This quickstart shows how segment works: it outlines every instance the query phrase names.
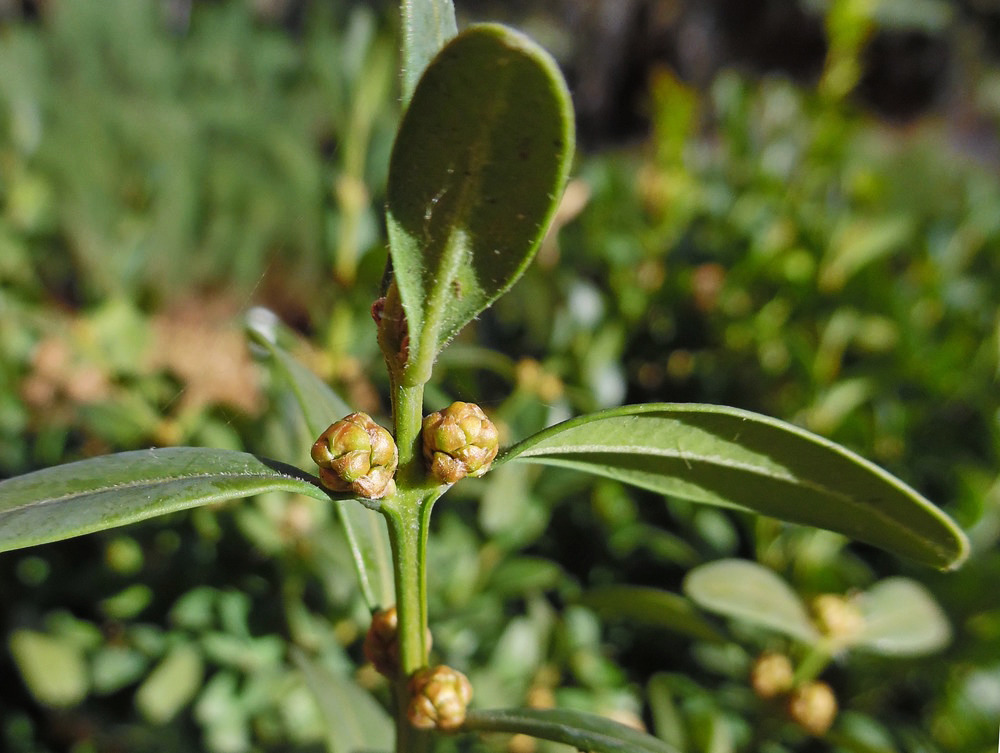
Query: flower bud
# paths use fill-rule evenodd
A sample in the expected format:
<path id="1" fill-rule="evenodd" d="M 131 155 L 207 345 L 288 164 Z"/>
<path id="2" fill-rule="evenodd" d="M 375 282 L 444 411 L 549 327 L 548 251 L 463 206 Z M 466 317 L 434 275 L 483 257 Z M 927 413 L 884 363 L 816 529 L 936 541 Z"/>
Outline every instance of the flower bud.
<path id="1" fill-rule="evenodd" d="M 455 483 L 466 476 L 477 477 L 485 475 L 499 451 L 499 434 L 496 427 L 476 404 L 455 401 L 445 410 L 429 414 L 424 418 L 422 428 L 423 452 L 432 476 L 443 483 Z"/>
<path id="2" fill-rule="evenodd" d="M 398 452 L 391 434 L 372 420 L 366 413 L 352 413 L 333 424 L 317 439 L 312 448 L 311 456 L 320 468 L 320 479 L 328 489 L 338 492 L 352 492 L 363 498 L 378 499 L 394 492 L 395 488 L 393 477 L 398 462 Z"/>
<path id="3" fill-rule="evenodd" d="M 768 652 L 759 656 L 752 667 L 750 681 L 755 694 L 761 699 L 770 699 L 790 691 L 793 685 L 794 671 L 792 664 L 789 658 L 783 654 Z"/>
<path id="4" fill-rule="evenodd" d="M 814 736 L 822 736 L 829 730 L 837 714 L 837 701 L 832 689 L 825 682 L 807 682 L 795 690 L 789 699 L 788 712 L 793 721 Z"/>
<path id="5" fill-rule="evenodd" d="M 835 594 L 824 594 L 815 598 L 811 605 L 814 617 L 818 627 L 823 634 L 840 644 L 847 644 L 864 629 L 864 617 L 859 608 L 843 597 Z"/>
<path id="6" fill-rule="evenodd" d="M 379 673 L 391 679 L 397 675 L 399 668 L 398 620 L 397 612 L 394 606 L 387 609 L 376 611 L 372 617 L 372 621 L 364 641 L 363 648 L 364 655 L 374 666 Z M 432 641 L 431 633 L 427 629 L 425 641 L 427 650 L 431 647 Z"/>
<path id="7" fill-rule="evenodd" d="M 412 725 L 420 729 L 438 729 L 444 731 L 452 731 L 461 726 L 465 719 L 466 710 L 472 696 L 472 687 L 465 675 L 447 666 L 440 665 L 435 667 L 418 670 L 409 680 L 410 701 L 407 711 L 407 716 Z"/>

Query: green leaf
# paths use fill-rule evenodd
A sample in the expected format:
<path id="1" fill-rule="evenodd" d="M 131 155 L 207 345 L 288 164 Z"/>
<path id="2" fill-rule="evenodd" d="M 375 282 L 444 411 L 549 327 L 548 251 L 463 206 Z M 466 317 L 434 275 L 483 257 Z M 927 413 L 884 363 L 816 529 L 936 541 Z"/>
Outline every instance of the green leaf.
<path id="1" fill-rule="evenodd" d="M 457 33 L 457 28 L 453 0 L 401 0 L 401 12 L 403 33 L 402 48 L 402 71 L 403 99 L 404 103 L 410 99 L 420 77 L 428 63 L 446 42 Z"/>
<path id="2" fill-rule="evenodd" d="M 434 357 L 445 342 L 512 285 L 530 261 L 554 213 L 568 174 L 574 139 L 571 100 L 556 63 L 530 39 L 501 25 L 472 25 L 446 45 L 424 72 L 400 127 L 392 153 L 387 190 L 387 222 L 394 275 L 411 335 L 406 383 L 426 383 Z"/>
<path id="3" fill-rule="evenodd" d="M 392 719 L 370 694 L 351 680 L 336 675 L 295 649 L 293 659 L 302 672 L 307 685 L 312 690 L 325 721 L 327 732 L 327 747 L 330 753 L 359 753 L 363 751 L 389 750 L 393 748 L 394 728 Z"/>
<path id="4" fill-rule="evenodd" d="M 0 482 L 0 552 L 46 543 L 127 524 L 176 511 L 277 490 L 290 491 L 323 500 L 330 499 L 315 478 L 294 467 L 243 452 L 186 447 L 174 447 L 121 453 L 75 462 L 42 470 Z"/>
<path id="5" fill-rule="evenodd" d="M 89 687 L 86 665 L 82 651 L 69 640 L 25 629 L 15 630 L 10 639 L 10 652 L 31 694 L 41 703 L 56 707 L 68 707 L 77 704 L 86 697 Z"/>
<path id="6" fill-rule="evenodd" d="M 738 559 L 724 559 L 694 568 L 685 578 L 683 586 L 685 593 L 702 608 L 727 617 L 744 620 L 779 632 L 809 644 L 816 642 L 820 637 L 803 602 L 787 583 L 772 571 L 756 563 Z"/>
<path id="7" fill-rule="evenodd" d="M 352 553 L 362 593 L 370 609 L 395 604 L 393 572 L 390 546 L 386 524 L 381 515 L 355 500 L 335 499 L 334 503 Z M 348 405 L 325 383 L 274 342 L 267 330 L 266 321 L 248 322 L 248 332 L 253 342 L 263 347 L 272 358 L 275 370 L 289 385 L 303 414 L 306 425 L 311 435 L 316 438 L 332 423 L 352 412 Z"/>
<path id="8" fill-rule="evenodd" d="M 915 581 L 900 577 L 884 579 L 859 596 L 856 602 L 865 619 L 864 630 L 851 642 L 852 646 L 865 648 L 881 654 L 903 656 L 928 654 L 945 647 L 951 639 L 951 627 L 941 608 L 927 589 Z"/>
<path id="9" fill-rule="evenodd" d="M 195 647 L 189 644 L 181 644 L 174 648 L 154 669 L 136 692 L 135 701 L 137 707 L 146 719 L 155 724 L 163 724 L 169 721 L 185 706 L 190 703 L 200 688 L 204 674 L 202 657 Z"/>
<path id="10" fill-rule="evenodd" d="M 618 408 L 573 419 L 540 432 L 503 453 L 496 463 L 519 460 L 572 468 L 623 481 L 652 491 L 700 502 L 750 511 L 795 523 L 829 529 L 911 559 L 943 569 L 957 568 L 968 557 L 968 539 L 951 519 L 913 489 L 875 465 L 844 448 L 788 423 L 734 408 L 694 404 L 646 404 Z"/>
<path id="11" fill-rule="evenodd" d="M 593 751 L 597 753 L 678 753 L 676 748 L 654 737 L 600 716 L 567 709 L 505 709 L 470 711 L 462 728 L 465 731 L 487 732 L 520 733 L 573 746 L 582 751 Z"/>
<path id="12" fill-rule="evenodd" d="M 636 623 L 665 628 L 700 640 L 721 641 L 726 639 L 720 631 L 700 614 L 687 599 L 673 593 L 649 587 L 613 585 L 591 589 L 580 597 L 579 602 L 606 618 L 624 619 Z"/>

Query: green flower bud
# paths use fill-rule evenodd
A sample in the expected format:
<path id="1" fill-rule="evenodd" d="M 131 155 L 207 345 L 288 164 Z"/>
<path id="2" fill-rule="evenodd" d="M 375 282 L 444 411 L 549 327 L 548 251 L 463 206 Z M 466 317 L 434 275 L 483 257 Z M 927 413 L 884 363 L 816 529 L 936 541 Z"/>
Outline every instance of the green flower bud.
<path id="1" fill-rule="evenodd" d="M 418 670 L 409 680 L 410 702 L 407 709 L 407 716 L 411 724 L 420 729 L 438 729 L 444 731 L 452 731 L 461 726 L 465 719 L 466 710 L 472 696 L 472 686 L 464 674 L 446 666 L 440 665 L 435 667 Z"/>
<path id="2" fill-rule="evenodd" d="M 422 424 L 423 452 L 432 476 L 443 483 L 455 483 L 466 476 L 480 477 L 488 471 L 499 450 L 499 434 L 497 428 L 476 404 L 455 401 L 446 410 L 435 412 L 425 417 Z"/>
<path id="3" fill-rule="evenodd" d="M 788 707 L 789 714 L 793 721 L 814 736 L 823 736 L 832 725 L 838 710 L 836 698 L 830 686 L 823 682 L 810 682 L 804 684 L 795 690 L 789 700 Z"/>
<path id="4" fill-rule="evenodd" d="M 783 654 L 768 652 L 758 657 L 751 670 L 751 685 L 758 698 L 769 699 L 788 692 L 792 689 L 794 677 L 794 670 L 790 659 Z"/>
<path id="5" fill-rule="evenodd" d="M 378 499 L 396 491 L 393 477 L 398 461 L 398 452 L 391 434 L 372 420 L 366 413 L 352 413 L 333 424 L 317 439 L 312 448 L 311 456 L 320 468 L 320 479 L 328 489 L 338 492 L 352 492 L 363 498 Z"/>

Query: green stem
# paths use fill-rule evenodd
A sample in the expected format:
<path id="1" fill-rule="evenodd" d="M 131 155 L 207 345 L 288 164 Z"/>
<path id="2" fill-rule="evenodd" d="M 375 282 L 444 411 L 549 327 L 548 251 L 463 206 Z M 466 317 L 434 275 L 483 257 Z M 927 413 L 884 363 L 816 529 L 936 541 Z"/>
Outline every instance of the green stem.
<path id="1" fill-rule="evenodd" d="M 815 645 L 799 664 L 794 675 L 794 683 L 796 687 L 805 683 L 815 680 L 830 663 L 834 652 L 831 645 L 828 641 L 822 640 Z"/>

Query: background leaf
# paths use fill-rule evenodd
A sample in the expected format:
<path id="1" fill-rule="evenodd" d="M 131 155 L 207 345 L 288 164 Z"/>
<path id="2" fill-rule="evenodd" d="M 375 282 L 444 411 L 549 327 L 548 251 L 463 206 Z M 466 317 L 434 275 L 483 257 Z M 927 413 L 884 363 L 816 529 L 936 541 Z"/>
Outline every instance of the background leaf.
<path id="1" fill-rule="evenodd" d="M 618 408 L 573 419 L 540 432 L 508 450 L 498 462 L 516 459 L 578 469 L 630 483 L 650 490 L 695 501 L 747 510 L 792 522 L 829 529 L 941 569 L 958 567 L 968 555 L 968 539 L 949 517 L 913 489 L 875 465 L 844 448 L 790 424 L 735 408 L 693 404 L 647 404 Z"/>
<path id="2" fill-rule="evenodd" d="M 506 709 L 474 711 L 468 713 L 463 729 L 467 731 L 520 733 L 573 746 L 580 750 L 593 751 L 600 753 L 677 753 L 677 749 L 654 737 L 600 716 L 566 709 Z"/>
<path id="3" fill-rule="evenodd" d="M 891 655 L 919 655 L 934 652 L 946 646 L 951 638 L 951 628 L 946 616 L 926 588 L 915 581 L 900 577 L 893 577 L 881 581 L 858 597 L 857 604 L 865 618 L 865 625 L 859 636 L 852 641 L 852 645 L 866 648 L 877 653 Z"/>
<path id="4" fill-rule="evenodd" d="M 683 586 L 685 593 L 702 608 L 730 618 L 741 619 L 776 631 L 807 643 L 813 643 L 820 637 L 803 602 L 785 581 L 772 571 L 756 563 L 738 559 L 725 559 L 697 567 L 686 576 Z"/>
<path id="5" fill-rule="evenodd" d="M 393 748 L 394 730 L 393 720 L 368 692 L 349 679 L 337 675 L 298 651 L 293 651 L 293 658 L 302 672 L 307 685 L 312 690 L 326 723 L 327 735 L 327 748 L 330 753 L 360 753 L 364 751 L 388 751 Z"/>
<path id="6" fill-rule="evenodd" d="M 21 628 L 10 636 L 10 652 L 31 694 L 40 702 L 53 707 L 66 707 L 75 705 L 86 697 L 89 685 L 86 665 L 82 650 L 69 640 Z"/>
<path id="7" fill-rule="evenodd" d="M 123 525 L 184 509 L 279 490 L 294 492 L 322 500 L 330 499 L 317 480 L 297 468 L 242 452 L 188 447 L 174 447 L 121 453 L 75 462 L 38 471 L 0 482 L 0 551 L 36 545 Z"/>
<path id="8" fill-rule="evenodd" d="M 334 504 L 350 546 L 358 576 L 360 588 L 370 609 L 395 604 L 391 550 L 385 521 L 380 514 L 352 500 L 335 500 Z M 265 349 L 270 356 L 275 370 L 289 385 L 303 414 L 306 425 L 311 435 L 316 438 L 332 423 L 352 412 L 350 407 L 324 382 L 273 341 L 263 323 L 251 319 L 248 325 L 248 333 L 253 341 Z"/>
<path id="9" fill-rule="evenodd" d="M 420 334 L 410 340 L 410 360 L 422 363 L 417 380 L 426 381 L 433 358 L 442 345 L 514 283 L 532 257 L 554 213 L 567 176 L 574 140 L 572 105 L 559 69 L 546 52 L 524 36 L 499 25 L 476 25 L 454 38 L 429 65 L 417 87 L 399 130 L 391 158 L 387 192 L 387 222 L 393 268 L 410 332 Z"/>
<path id="10" fill-rule="evenodd" d="M 612 585 L 592 589 L 584 593 L 578 601 L 603 617 L 622 619 L 630 622 L 660 627 L 702 640 L 721 641 L 724 637 L 716 627 L 699 613 L 687 599 L 674 593 L 648 587 L 620 585 Z"/>
<path id="11" fill-rule="evenodd" d="M 403 99 L 404 103 L 410 99 L 420 77 L 428 63 L 445 43 L 456 34 L 457 30 L 453 0 L 401 0 L 401 12 L 403 33 L 402 44 L 402 73 Z"/>

